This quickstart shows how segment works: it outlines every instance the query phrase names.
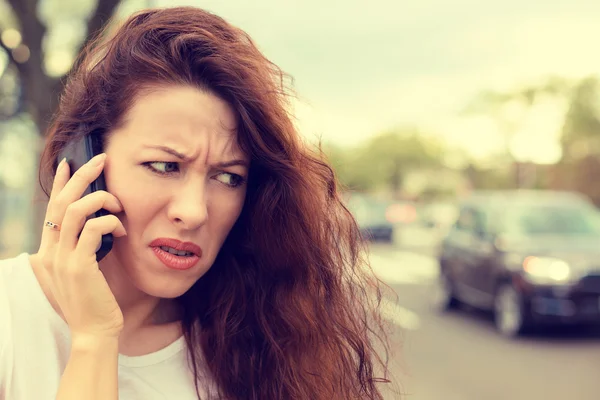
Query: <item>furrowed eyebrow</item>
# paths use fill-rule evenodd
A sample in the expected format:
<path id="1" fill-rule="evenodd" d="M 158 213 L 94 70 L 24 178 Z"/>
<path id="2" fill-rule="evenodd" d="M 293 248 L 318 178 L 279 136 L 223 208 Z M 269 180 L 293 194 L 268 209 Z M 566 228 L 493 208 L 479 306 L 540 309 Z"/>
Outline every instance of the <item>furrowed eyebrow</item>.
<path id="1" fill-rule="evenodd" d="M 233 160 L 224 162 L 218 163 L 217 163 L 213 166 L 221 168 L 226 168 L 234 166 L 237 166 L 248 167 L 248 163 L 246 161 L 242 160 Z"/>
<path id="2" fill-rule="evenodd" d="M 185 155 L 169 147 L 160 145 L 154 146 L 150 145 L 146 145 L 145 148 L 154 149 L 160 150 L 174 156 L 175 157 L 183 161 L 188 161 L 191 159 Z"/>
<path id="3" fill-rule="evenodd" d="M 190 161 L 190 157 L 187 156 L 171 148 L 166 146 L 158 145 L 154 146 L 146 145 L 145 148 L 156 149 L 167 153 L 179 159 L 184 162 Z M 222 168 L 226 168 L 234 166 L 240 166 L 248 168 L 248 164 L 245 160 L 239 159 L 229 160 L 231 161 L 220 162 L 215 164 L 214 167 Z"/>

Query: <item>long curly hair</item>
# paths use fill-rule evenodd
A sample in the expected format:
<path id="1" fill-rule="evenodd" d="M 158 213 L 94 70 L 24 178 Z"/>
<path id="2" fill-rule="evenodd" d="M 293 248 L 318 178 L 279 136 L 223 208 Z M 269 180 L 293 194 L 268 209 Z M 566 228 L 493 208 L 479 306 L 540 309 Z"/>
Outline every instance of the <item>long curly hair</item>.
<path id="1" fill-rule="evenodd" d="M 70 75 L 48 134 L 40 168 L 40 182 L 47 194 L 56 169 L 56 155 L 76 135 L 93 133 L 104 135 L 119 125 L 139 94 L 145 89 L 158 85 L 189 85 L 211 92 L 229 103 L 236 115 L 239 145 L 251 158 L 247 195 L 243 209 L 210 270 L 177 300 L 183 309 L 182 323 L 199 398 L 200 368 L 208 368 L 222 397 L 233 400 L 300 399 L 320 400 L 383 399 L 382 383 L 390 384 L 388 332 L 379 311 L 383 284 L 374 276 L 365 259 L 357 224 L 344 205 L 334 173 L 318 149 L 304 144 L 294 126 L 289 106 L 292 93 L 288 76 L 262 54 L 247 34 L 215 15 L 197 8 L 179 7 L 147 10 L 137 13 L 111 32 L 107 29 L 88 45 L 78 59 Z"/>

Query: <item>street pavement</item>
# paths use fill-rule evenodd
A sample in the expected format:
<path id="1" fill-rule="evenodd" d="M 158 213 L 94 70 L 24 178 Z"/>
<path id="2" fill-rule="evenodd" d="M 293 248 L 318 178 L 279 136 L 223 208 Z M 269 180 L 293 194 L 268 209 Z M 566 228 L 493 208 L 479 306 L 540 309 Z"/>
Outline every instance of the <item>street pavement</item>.
<path id="1" fill-rule="evenodd" d="M 395 291 L 398 297 L 397 303 L 388 300 L 384 305 L 384 316 L 396 329 L 392 337 L 395 352 L 393 370 L 402 389 L 403 396 L 392 396 L 388 399 L 430 400 L 600 400 L 600 332 L 592 330 L 583 332 L 579 329 L 557 329 L 547 330 L 516 340 L 505 339 L 496 334 L 490 315 L 472 310 L 461 310 L 445 314 L 436 311 L 429 304 L 432 283 L 437 275 L 437 262 L 432 256 L 404 250 L 397 245 L 377 245 L 370 246 L 370 261 L 375 273 Z"/>

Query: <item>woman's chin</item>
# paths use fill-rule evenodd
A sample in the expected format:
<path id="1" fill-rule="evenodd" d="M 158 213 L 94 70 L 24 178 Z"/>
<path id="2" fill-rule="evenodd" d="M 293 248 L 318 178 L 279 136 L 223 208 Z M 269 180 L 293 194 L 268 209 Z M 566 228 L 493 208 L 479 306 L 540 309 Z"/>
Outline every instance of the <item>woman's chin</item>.
<path id="1" fill-rule="evenodd" d="M 178 270 L 167 266 L 157 257 L 152 248 L 148 247 L 140 251 L 136 251 L 128 246 L 123 246 L 118 243 L 105 259 L 107 263 L 119 265 L 118 268 L 124 270 L 128 279 L 136 289 L 150 296 L 159 298 L 172 299 L 182 295 L 211 267 L 205 265 L 207 260 L 204 257 L 192 267 L 184 270 Z"/>
<path id="2" fill-rule="evenodd" d="M 151 296 L 161 298 L 170 299 L 178 297 L 182 295 L 193 285 L 195 281 L 191 281 L 172 276 L 168 274 L 157 273 L 151 269 L 150 270 L 142 269 L 143 270 L 137 269 L 133 271 L 129 271 L 128 275 L 134 286 L 139 290 Z"/>

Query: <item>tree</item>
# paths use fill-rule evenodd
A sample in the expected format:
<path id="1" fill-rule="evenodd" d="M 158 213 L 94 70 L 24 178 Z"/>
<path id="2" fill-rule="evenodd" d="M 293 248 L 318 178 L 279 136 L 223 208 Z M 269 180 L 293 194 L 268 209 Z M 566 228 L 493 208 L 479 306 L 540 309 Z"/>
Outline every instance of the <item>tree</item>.
<path id="1" fill-rule="evenodd" d="M 493 168 L 484 168 L 471 163 L 462 171 L 469 182 L 472 189 L 479 190 L 499 190 L 512 188 L 510 176 L 510 171 Z"/>
<path id="2" fill-rule="evenodd" d="M 362 159 L 363 155 L 362 147 L 347 148 L 333 143 L 327 143 L 321 148 L 326 156 L 326 160 L 330 163 L 343 190 L 349 190 L 362 192 L 366 192 L 374 189 L 378 184 L 377 180 L 373 178 L 368 168 L 365 169 L 366 162 Z"/>
<path id="3" fill-rule="evenodd" d="M 506 159 L 509 165 L 518 167 L 522 164 L 517 162 L 510 149 L 511 144 L 519 128 L 538 99 L 544 96 L 566 96 L 570 94 L 571 85 L 564 79 L 557 77 L 552 77 L 541 83 L 524 86 L 516 90 L 507 92 L 489 91 L 484 91 L 474 98 L 464 111 L 467 114 L 489 115 L 496 122 L 504 136 L 504 151 Z M 515 175 L 516 187 L 527 186 L 526 182 L 521 182 L 519 178 L 524 175 L 518 171 Z"/>
<path id="4" fill-rule="evenodd" d="M 561 142 L 563 150 L 563 160 L 566 162 L 576 161 L 589 154 L 594 154 L 596 155 L 600 153 L 600 84 L 596 77 L 590 77 L 583 80 L 574 88 L 563 128 Z"/>
<path id="5" fill-rule="evenodd" d="M 5 86 L 7 82 L 17 82 L 17 107 L 4 107 L 16 114 L 27 114 L 33 120 L 41 137 L 42 141 L 58 102 L 59 95 L 62 91 L 64 83 L 64 73 L 57 76 L 48 73 L 47 67 L 48 45 L 47 47 L 49 14 L 68 12 L 66 8 L 68 4 L 62 3 L 62 7 L 46 7 L 46 14 L 41 8 L 49 1 L 31 0 L 0 0 L 0 8 L 8 11 L 0 13 L 0 30 L 2 34 L 0 42 L 0 66 L 2 65 L 1 56 L 8 60 L 8 67 L 0 71 L 0 88 Z M 85 29 L 75 50 L 75 55 L 99 31 L 115 12 L 120 0 L 98 0 L 85 21 Z M 30 222 L 34 226 L 29 246 L 37 246 L 41 236 L 41 228 L 45 214 L 45 202 L 34 202 L 33 215 Z M 81 7 L 84 1 L 73 0 L 70 7 Z M 37 198 L 44 198 L 37 184 Z M 38 151 L 42 145 L 33 151 Z"/>
<path id="6" fill-rule="evenodd" d="M 45 70 L 45 59 L 44 42 L 48 29 L 39 12 L 40 0 L 7 0 L 11 7 L 13 16 L 22 40 L 16 47 L 7 45 L 0 39 L 0 46 L 9 58 L 9 69 L 16 70 L 20 84 L 21 100 L 20 110 L 28 113 L 35 122 L 41 135 L 45 134 L 51 117 L 57 105 L 58 98 L 64 83 L 63 76 L 54 77 L 47 74 Z M 85 45 L 91 36 L 102 28 L 112 15 L 121 0 L 98 0 L 97 7 L 87 22 L 87 38 L 80 44 L 79 48 Z"/>
<path id="7" fill-rule="evenodd" d="M 325 151 L 343 185 L 353 190 L 368 191 L 383 187 L 395 195 L 400 195 L 404 179 L 407 173 L 414 169 L 420 169 L 438 166 L 442 163 L 442 154 L 441 145 L 432 138 L 428 138 L 416 129 L 412 128 L 400 128 L 381 133 L 362 145 L 355 148 L 343 148 L 330 145 Z"/>
<path id="8" fill-rule="evenodd" d="M 388 189 L 395 195 L 399 195 L 403 185 L 403 181 L 407 173 L 414 169 L 423 169 L 441 165 L 442 160 L 441 145 L 432 138 L 428 138 L 416 129 L 407 128 L 405 129 L 398 129 L 384 133 L 372 139 L 365 150 L 366 158 L 373 168 L 375 173 L 380 174 Z"/>
<path id="9" fill-rule="evenodd" d="M 597 178 L 600 173 L 600 83 L 596 77 L 589 77 L 578 83 L 573 89 L 568 110 L 563 127 L 561 142 L 563 156 L 558 166 L 557 176 L 554 180 L 554 186 L 561 189 L 576 190 L 589 196 L 596 204 L 600 206 L 600 187 L 596 184 Z"/>

